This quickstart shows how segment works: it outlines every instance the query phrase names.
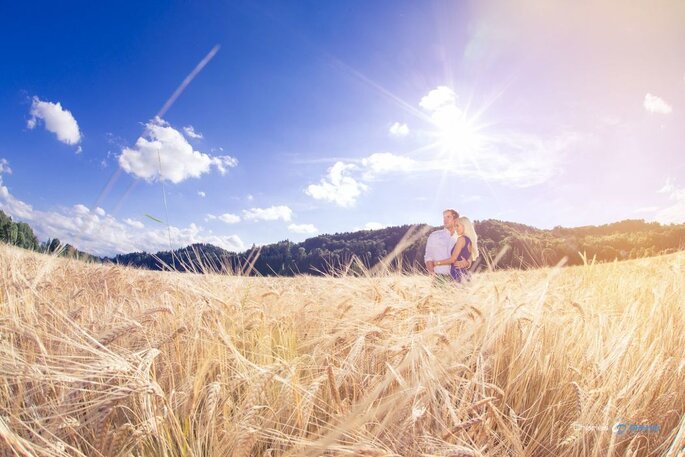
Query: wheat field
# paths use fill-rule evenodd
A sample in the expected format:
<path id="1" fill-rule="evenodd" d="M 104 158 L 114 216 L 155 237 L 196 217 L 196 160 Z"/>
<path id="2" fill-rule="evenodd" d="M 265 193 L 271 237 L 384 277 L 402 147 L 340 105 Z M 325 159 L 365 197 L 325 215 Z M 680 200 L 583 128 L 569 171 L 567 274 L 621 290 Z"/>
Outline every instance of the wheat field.
<path id="1" fill-rule="evenodd" d="M 19 456 L 345 456 L 543 456 L 684 455 L 685 434 L 685 253 L 618 263 L 478 274 L 466 288 L 434 286 L 427 276 L 386 273 L 364 277 L 319 277 L 273 278 L 143 271 L 110 265 L 87 264 L 2 246 L 0 250 L 0 454 Z"/>

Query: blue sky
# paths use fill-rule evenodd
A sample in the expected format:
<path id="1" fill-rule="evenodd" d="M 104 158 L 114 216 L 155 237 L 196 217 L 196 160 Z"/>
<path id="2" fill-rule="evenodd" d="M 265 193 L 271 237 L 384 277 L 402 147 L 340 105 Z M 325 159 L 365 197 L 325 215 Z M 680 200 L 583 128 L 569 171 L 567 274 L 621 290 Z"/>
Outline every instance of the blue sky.
<path id="1" fill-rule="evenodd" d="M 518 2 L 231 2 L 115 3 L 77 2 L 8 4 L 0 17 L 0 209 L 33 227 L 42 241 L 53 236 L 97 255 L 166 249 L 180 247 L 195 242 L 210 242 L 235 251 L 288 238 L 297 242 L 313 235 L 411 223 L 441 224 L 441 210 L 450 206 L 473 219 L 500 218 L 545 228 L 606 223 L 629 218 L 685 223 L 685 128 L 685 6 L 680 2 L 656 2 L 644 7 L 619 2 L 552 4 L 538 0 Z"/>

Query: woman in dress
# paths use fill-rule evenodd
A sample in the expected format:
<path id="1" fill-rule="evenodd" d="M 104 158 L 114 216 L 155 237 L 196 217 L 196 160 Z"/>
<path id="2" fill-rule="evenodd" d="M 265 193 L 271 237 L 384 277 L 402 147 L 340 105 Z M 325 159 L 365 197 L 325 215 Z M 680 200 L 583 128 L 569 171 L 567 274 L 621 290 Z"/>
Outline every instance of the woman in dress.
<path id="1" fill-rule="evenodd" d="M 471 221 L 465 217 L 460 217 L 457 222 L 455 234 L 458 236 L 457 241 L 452 250 L 450 258 L 437 261 L 434 265 L 451 265 L 450 273 L 453 279 L 460 282 L 469 278 L 469 267 L 460 268 L 454 266 L 455 262 L 465 260 L 469 261 L 469 266 L 478 258 L 477 235 Z"/>

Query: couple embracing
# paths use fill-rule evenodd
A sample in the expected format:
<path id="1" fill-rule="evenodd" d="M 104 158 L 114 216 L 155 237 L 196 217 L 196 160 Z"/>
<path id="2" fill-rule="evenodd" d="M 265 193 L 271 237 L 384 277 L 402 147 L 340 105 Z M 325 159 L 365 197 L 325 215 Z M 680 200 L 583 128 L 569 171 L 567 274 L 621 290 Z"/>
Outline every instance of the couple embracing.
<path id="1" fill-rule="evenodd" d="M 469 269 L 478 256 L 477 236 L 472 223 L 468 218 L 459 216 L 458 212 L 453 209 L 446 209 L 443 213 L 443 229 L 432 232 L 427 239 L 424 261 L 429 273 L 440 279 L 450 279 L 461 282 L 469 278 Z"/>

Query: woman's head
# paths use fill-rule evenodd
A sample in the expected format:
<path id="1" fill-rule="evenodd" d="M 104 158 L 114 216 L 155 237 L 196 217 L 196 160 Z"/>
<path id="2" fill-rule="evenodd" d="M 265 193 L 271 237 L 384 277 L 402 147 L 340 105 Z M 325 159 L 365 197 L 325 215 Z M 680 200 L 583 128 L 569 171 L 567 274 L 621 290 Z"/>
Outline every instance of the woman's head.
<path id="1" fill-rule="evenodd" d="M 476 260 L 479 254 L 478 252 L 477 235 L 475 231 L 474 227 L 471 221 L 466 217 L 460 217 L 457 222 L 457 227 L 456 227 L 458 235 L 463 235 L 467 237 L 471 240 L 472 244 L 472 260 Z"/>

